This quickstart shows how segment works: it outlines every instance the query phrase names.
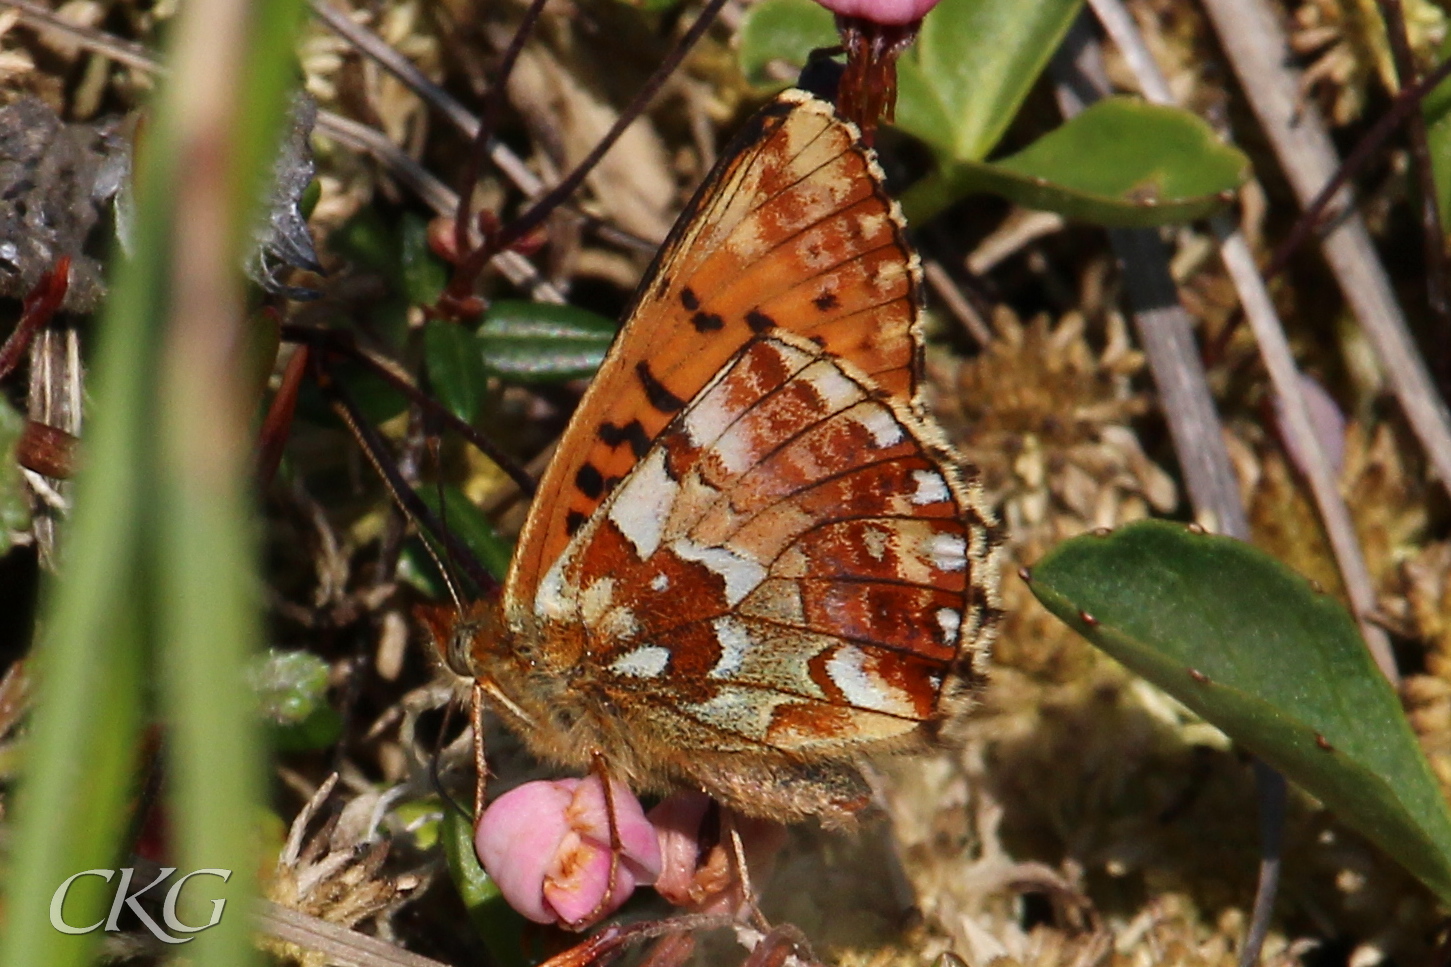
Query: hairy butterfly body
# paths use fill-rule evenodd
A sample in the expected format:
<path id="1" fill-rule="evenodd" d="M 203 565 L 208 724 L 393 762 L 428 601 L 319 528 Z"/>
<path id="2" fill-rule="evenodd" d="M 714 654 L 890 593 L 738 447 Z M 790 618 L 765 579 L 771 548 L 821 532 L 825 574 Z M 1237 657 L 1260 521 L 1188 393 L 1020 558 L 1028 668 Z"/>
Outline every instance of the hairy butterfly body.
<path id="1" fill-rule="evenodd" d="M 790 822 L 812 816 L 844 826 L 868 798 L 857 764 L 863 754 L 918 745 L 952 709 L 990 639 L 996 603 L 995 528 L 979 494 L 964 478 L 920 402 L 919 266 L 870 149 L 829 104 L 789 90 L 750 121 L 688 206 L 640 288 L 634 307 L 568 428 L 536 495 L 500 600 L 481 602 L 453 629 L 450 664 L 474 676 L 497 710 L 540 758 L 583 768 L 597 761 L 640 792 L 696 787 L 737 812 Z"/>

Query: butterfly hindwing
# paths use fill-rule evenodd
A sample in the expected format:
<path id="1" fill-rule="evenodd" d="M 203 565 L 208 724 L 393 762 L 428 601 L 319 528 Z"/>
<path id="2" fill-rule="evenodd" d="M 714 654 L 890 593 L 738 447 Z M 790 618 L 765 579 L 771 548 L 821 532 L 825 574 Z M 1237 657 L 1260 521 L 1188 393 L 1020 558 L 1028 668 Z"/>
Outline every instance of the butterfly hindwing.
<path id="1" fill-rule="evenodd" d="M 875 391 L 869 379 L 807 339 L 780 332 L 754 338 L 673 420 L 546 575 L 534 604 L 544 634 L 583 642 L 582 655 L 623 713 L 685 751 L 773 750 L 808 759 L 841 757 L 843 752 L 903 737 L 934 716 L 941 693 L 976 635 L 987 533 L 972 496 L 938 456 L 931 431 L 911 409 Z"/>
<path id="2" fill-rule="evenodd" d="M 633 309 L 581 404 L 537 493 L 508 582 L 506 609 L 524 607 L 570 540 L 655 443 L 656 437 L 739 349 L 757 335 L 779 329 L 809 338 L 871 379 L 881 391 L 909 401 L 917 390 L 917 264 L 905 240 L 900 216 L 882 186 L 881 174 L 854 127 L 838 118 L 830 106 L 799 91 L 788 91 L 762 111 L 728 148 L 725 157 L 684 214 L 648 274 Z"/>

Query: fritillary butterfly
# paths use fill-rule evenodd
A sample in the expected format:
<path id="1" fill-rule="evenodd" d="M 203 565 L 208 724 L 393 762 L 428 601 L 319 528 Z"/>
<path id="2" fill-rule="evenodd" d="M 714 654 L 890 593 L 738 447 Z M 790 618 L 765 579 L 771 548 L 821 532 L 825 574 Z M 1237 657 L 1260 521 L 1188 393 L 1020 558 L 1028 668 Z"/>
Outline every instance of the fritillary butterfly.
<path id="1" fill-rule="evenodd" d="M 989 639 L 996 610 L 995 526 L 975 487 L 966 482 L 920 402 L 919 265 L 870 149 L 828 103 L 788 90 L 748 123 L 683 214 L 639 290 L 634 307 L 568 428 L 533 502 L 501 599 L 478 603 L 449 635 L 450 664 L 475 680 L 536 755 L 568 768 L 600 762 L 639 792 L 695 787 L 740 813 L 788 822 L 815 815 L 829 825 L 846 825 L 869 798 L 857 757 L 922 741 L 960 697 Z"/>

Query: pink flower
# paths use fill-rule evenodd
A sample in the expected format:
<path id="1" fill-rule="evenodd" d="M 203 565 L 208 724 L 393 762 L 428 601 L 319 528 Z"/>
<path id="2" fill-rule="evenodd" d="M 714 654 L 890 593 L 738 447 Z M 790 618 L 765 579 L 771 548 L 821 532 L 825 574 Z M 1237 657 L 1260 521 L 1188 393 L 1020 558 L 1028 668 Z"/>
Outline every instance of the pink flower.
<path id="1" fill-rule="evenodd" d="M 736 912 L 742 903 L 742 893 L 731 855 L 732 845 L 724 832 L 711 838 L 720 840 L 702 856 L 703 827 L 712 801 L 701 792 L 673 794 L 650 811 L 649 817 L 659 833 L 661 867 L 654 889 L 670 902 L 698 913 Z M 740 835 L 752 884 L 757 890 L 768 879 L 777 853 L 786 842 L 786 828 L 773 822 L 728 813 L 722 808 L 720 818 L 722 824 L 728 819 Z"/>
<path id="2" fill-rule="evenodd" d="M 639 884 L 654 882 L 661 864 L 657 835 L 635 796 L 622 784 L 612 781 L 611 792 L 622 851 L 611 888 L 610 820 L 603 784 L 595 775 L 582 779 L 528 782 L 497 798 L 484 812 L 475 827 L 475 847 L 478 857 L 512 907 L 530 920 L 581 929 L 617 910 Z"/>
<path id="3" fill-rule="evenodd" d="M 903 25 L 918 21 L 937 4 L 940 0 L 819 0 L 822 6 L 841 16 L 854 17 L 880 24 Z"/>

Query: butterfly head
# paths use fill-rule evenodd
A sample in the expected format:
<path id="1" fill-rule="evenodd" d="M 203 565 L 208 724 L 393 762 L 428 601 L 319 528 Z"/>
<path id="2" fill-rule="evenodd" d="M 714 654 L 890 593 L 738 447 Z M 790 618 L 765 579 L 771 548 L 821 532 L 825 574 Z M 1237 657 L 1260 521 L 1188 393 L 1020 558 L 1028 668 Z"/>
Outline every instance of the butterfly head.
<path id="1" fill-rule="evenodd" d="M 415 609 L 415 616 L 428 630 L 433 638 L 438 657 L 450 671 L 463 678 L 474 679 L 480 676 L 476 652 L 481 647 L 486 648 L 502 639 L 504 631 L 502 616 L 498 601 L 492 598 L 471 603 L 464 612 L 446 605 L 419 604 Z"/>

